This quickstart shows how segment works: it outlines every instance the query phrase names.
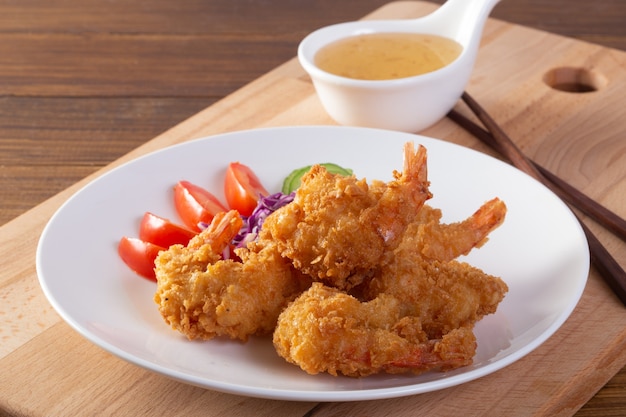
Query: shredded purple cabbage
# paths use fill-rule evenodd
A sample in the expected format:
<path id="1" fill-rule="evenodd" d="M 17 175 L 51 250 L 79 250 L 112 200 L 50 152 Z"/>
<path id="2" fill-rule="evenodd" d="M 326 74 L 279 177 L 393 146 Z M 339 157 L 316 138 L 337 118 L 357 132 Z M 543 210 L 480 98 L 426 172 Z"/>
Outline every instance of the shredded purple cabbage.
<path id="1" fill-rule="evenodd" d="M 256 207 L 250 216 L 242 216 L 243 222 L 244 223 L 238 235 L 232 241 L 236 248 L 245 247 L 250 242 L 255 241 L 266 218 L 272 213 L 278 209 L 292 202 L 295 196 L 295 192 L 288 194 L 284 194 L 280 192 L 264 197 L 262 195 Z"/>

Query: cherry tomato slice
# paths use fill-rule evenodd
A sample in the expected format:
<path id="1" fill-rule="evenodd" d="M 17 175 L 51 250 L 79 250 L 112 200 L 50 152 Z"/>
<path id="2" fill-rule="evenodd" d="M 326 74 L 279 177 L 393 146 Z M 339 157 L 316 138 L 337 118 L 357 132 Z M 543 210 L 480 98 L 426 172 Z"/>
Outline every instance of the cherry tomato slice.
<path id="1" fill-rule="evenodd" d="M 121 258 L 126 264 L 132 270 L 143 277 L 156 281 L 154 269 L 154 263 L 157 256 L 160 251 L 165 250 L 163 247 L 135 238 L 122 237 L 118 246 L 118 253 Z"/>
<path id="2" fill-rule="evenodd" d="M 174 188 L 174 200 L 176 209 L 184 224 L 190 229 L 198 232 L 202 229 L 197 225 L 202 222 L 206 223 L 210 223 L 214 216 L 220 212 L 228 211 L 226 207 L 212 194 L 203 188 L 187 181 L 179 181 Z"/>
<path id="3" fill-rule="evenodd" d="M 149 212 L 145 212 L 140 225 L 139 238 L 144 241 L 166 248 L 176 244 L 187 245 L 190 239 L 194 237 L 197 233 L 185 227 L 176 224 L 166 219 Z"/>
<path id="4" fill-rule="evenodd" d="M 249 216 L 257 205 L 260 196 L 266 196 L 269 194 L 263 186 L 257 176 L 249 167 L 238 162 L 232 162 L 227 167 L 224 186 L 225 197 L 230 208 L 239 211 L 240 215 Z"/>

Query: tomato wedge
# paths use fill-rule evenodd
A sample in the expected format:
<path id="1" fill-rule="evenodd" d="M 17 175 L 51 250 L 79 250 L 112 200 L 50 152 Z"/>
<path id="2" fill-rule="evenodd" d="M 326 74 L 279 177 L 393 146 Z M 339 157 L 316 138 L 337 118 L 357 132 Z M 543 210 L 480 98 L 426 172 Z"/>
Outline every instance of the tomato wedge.
<path id="1" fill-rule="evenodd" d="M 209 223 L 217 213 L 228 210 L 213 194 L 201 187 L 186 181 L 179 181 L 174 188 L 174 200 L 176 209 L 184 224 L 193 231 L 200 232 L 199 222 Z"/>
<path id="2" fill-rule="evenodd" d="M 197 233 L 185 227 L 176 224 L 167 219 L 161 217 L 147 211 L 144 215 L 140 224 L 139 237 L 142 240 L 162 247 L 167 248 L 175 244 L 187 245 L 190 239 L 194 237 Z"/>
<path id="3" fill-rule="evenodd" d="M 257 205 L 260 196 L 266 196 L 269 194 L 263 186 L 258 178 L 255 174 L 249 167 L 238 162 L 232 162 L 227 167 L 224 186 L 224 191 L 227 202 L 230 208 L 237 210 L 241 215 L 250 216 Z"/>
<path id="4" fill-rule="evenodd" d="M 165 250 L 165 248 L 137 238 L 122 237 L 118 246 L 118 254 L 128 267 L 143 277 L 156 281 L 154 269 L 154 263 L 157 256 L 160 251 Z"/>

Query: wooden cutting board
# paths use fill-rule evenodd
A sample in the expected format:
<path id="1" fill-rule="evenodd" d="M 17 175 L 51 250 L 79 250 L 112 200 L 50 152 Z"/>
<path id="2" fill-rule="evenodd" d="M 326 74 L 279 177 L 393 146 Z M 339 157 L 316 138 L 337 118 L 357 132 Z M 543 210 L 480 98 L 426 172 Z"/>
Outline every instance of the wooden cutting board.
<path id="1" fill-rule="evenodd" d="M 571 415 L 626 364 L 626 311 L 593 269 L 579 306 L 558 332 L 528 356 L 506 368 L 473 382 L 436 392 L 399 399 L 365 402 L 324 404 L 272 401 L 234 396 L 189 386 L 128 364 L 86 341 L 62 321 L 47 301 L 38 284 L 35 268 L 36 243 L 44 226 L 56 209 L 80 187 L 117 165 L 154 150 L 191 139 L 231 131 L 268 126 L 334 124 L 324 112 L 307 77 L 295 58 L 156 138 L 103 169 L 0 228 L 0 326 L 0 410 L 25 415 L 91 415 L 95 414 L 154 415 L 304 415 L 311 412 L 318 416 L 343 415 Z M 489 20 L 468 91 L 491 113 L 529 156 L 622 216 L 626 216 L 626 53 L 495 20 Z M 395 2 L 376 11 L 367 18 L 409 18 L 421 16 L 433 10 L 437 5 L 419 2 Z M 422 133 L 491 153 L 447 118 Z M 589 221 L 590 227 L 624 267 L 626 260 L 625 244 Z M 584 93 L 562 92 L 550 86 L 563 81 L 591 86 L 598 91 Z M 466 115 L 470 114 L 461 103 L 456 108 Z"/>

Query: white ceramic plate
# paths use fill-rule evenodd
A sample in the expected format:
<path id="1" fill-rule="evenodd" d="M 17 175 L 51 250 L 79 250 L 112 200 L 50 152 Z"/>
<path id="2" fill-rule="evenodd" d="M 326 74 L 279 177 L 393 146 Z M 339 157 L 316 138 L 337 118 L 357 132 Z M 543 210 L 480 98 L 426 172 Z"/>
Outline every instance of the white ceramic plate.
<path id="1" fill-rule="evenodd" d="M 483 154 L 442 141 L 421 136 L 372 129 L 318 126 L 263 129 L 238 132 L 188 142 L 141 157 L 100 177 L 75 194 L 53 216 L 41 236 L 37 253 L 37 269 L 41 286 L 52 305 L 71 326 L 91 342 L 129 362 L 190 384 L 225 392 L 273 399 L 319 401 L 345 401 L 387 398 L 422 393 L 464 383 L 500 369 L 525 356 L 552 335 L 569 316 L 581 296 L 588 275 L 589 259 L 585 236 L 569 209 L 544 186 L 512 167 Z M 427 146 L 429 176 L 434 197 L 429 204 L 443 209 L 445 222 L 466 218 L 485 201 L 497 195 L 507 203 L 508 213 L 504 224 L 492 234 L 487 245 L 467 256 L 467 261 L 504 279 L 511 289 L 495 315 L 486 317 L 477 325 L 478 349 L 474 365 L 446 373 L 429 373 L 418 376 L 379 375 L 360 379 L 307 374 L 277 356 L 269 338 L 254 338 L 246 344 L 227 340 L 191 342 L 165 325 L 153 301 L 155 284 L 132 273 L 117 256 L 116 246 L 122 235 L 137 236 L 140 218 L 146 211 L 177 220 L 172 201 L 172 186 L 182 178 L 205 186 L 221 198 L 223 174 L 228 163 L 237 160 L 253 168 L 269 191 L 279 191 L 283 179 L 292 169 L 318 162 L 332 162 L 354 169 L 356 176 L 389 181 L 393 169 L 402 169 L 402 146 L 408 140 Z"/>

